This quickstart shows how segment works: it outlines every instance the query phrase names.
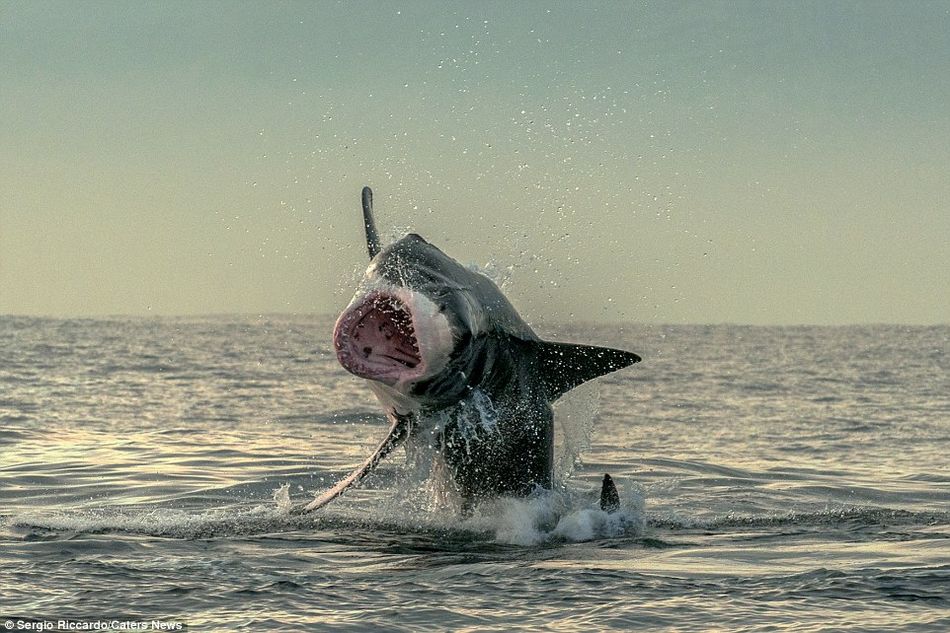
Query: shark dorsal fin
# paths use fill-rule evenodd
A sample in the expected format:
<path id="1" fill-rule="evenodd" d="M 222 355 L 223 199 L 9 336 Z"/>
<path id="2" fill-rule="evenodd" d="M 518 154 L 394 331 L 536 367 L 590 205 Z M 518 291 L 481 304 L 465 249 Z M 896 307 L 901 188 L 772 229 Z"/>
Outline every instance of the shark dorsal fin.
<path id="1" fill-rule="evenodd" d="M 610 348 L 576 344 L 539 341 L 533 344 L 538 368 L 547 399 L 553 402 L 567 392 L 585 382 L 641 361 L 639 356 L 631 352 Z"/>
<path id="2" fill-rule="evenodd" d="M 370 259 L 374 258 L 378 254 L 381 249 L 380 243 L 373 216 L 373 196 L 371 188 L 367 186 L 362 189 L 362 207 L 367 246 Z"/>

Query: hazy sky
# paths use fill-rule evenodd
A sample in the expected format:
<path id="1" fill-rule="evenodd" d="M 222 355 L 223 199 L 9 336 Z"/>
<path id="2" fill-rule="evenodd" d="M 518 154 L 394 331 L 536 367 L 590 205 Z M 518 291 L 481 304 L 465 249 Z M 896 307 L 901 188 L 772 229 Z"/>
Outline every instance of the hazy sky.
<path id="1" fill-rule="evenodd" d="M 558 3 L 510 2 L 246 2 L 29 2 L 0 1 L 0 313 L 64 315 L 297 312 L 334 313 L 346 303 L 366 262 L 359 212 L 359 188 L 374 186 L 379 229 L 390 238 L 411 227 L 460 261 L 492 266 L 529 321 L 581 319 L 620 321 L 781 323 L 950 322 L 950 2 Z"/>

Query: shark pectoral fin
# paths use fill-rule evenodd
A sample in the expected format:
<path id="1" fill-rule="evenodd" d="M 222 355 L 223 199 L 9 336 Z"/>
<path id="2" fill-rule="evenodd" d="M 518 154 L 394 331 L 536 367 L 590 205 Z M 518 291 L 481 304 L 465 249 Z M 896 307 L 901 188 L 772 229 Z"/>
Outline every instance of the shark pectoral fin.
<path id="1" fill-rule="evenodd" d="M 532 343 L 537 360 L 539 373 L 545 389 L 545 395 L 549 401 L 554 401 L 567 392 L 585 382 L 639 362 L 641 358 L 633 353 L 616 349 L 576 344 L 541 341 Z"/>
<path id="2" fill-rule="evenodd" d="M 407 416 L 402 416 L 394 413 L 389 415 L 392 425 L 387 436 L 366 461 L 357 468 L 348 476 L 306 505 L 299 505 L 291 509 L 290 514 L 297 515 L 312 512 L 323 507 L 336 498 L 342 495 L 346 490 L 360 482 L 364 478 L 377 466 L 379 462 L 397 447 L 399 443 L 408 436 L 411 425 L 411 419 Z"/>

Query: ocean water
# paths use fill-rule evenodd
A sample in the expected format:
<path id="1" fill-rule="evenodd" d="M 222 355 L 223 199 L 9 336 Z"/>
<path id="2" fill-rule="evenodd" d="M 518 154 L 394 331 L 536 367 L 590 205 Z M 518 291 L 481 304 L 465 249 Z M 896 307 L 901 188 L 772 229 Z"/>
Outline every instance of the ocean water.
<path id="1" fill-rule="evenodd" d="M 400 449 L 362 486 L 313 516 L 289 516 L 286 503 L 308 500 L 360 462 L 386 432 L 386 422 L 366 386 L 339 368 L 329 346 L 332 320 L 323 317 L 266 315 L 259 317 L 154 318 L 77 320 L 0 317 L 0 620 L 160 621 L 199 630 L 506 631 L 519 630 L 950 631 L 950 327 L 796 327 L 573 325 L 546 328 L 543 333 L 564 340 L 622 347 L 643 355 L 644 362 L 578 390 L 558 406 L 559 488 L 551 494 L 487 503 L 467 518 L 439 500 L 423 469 Z M 608 516 L 595 508 L 599 479 L 612 473 L 624 502 L 620 512 Z"/>

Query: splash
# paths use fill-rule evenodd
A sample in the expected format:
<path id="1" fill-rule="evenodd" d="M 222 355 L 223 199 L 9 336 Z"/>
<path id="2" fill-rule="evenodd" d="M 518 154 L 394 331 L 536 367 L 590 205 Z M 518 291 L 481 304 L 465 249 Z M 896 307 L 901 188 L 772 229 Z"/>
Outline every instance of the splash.
<path id="1" fill-rule="evenodd" d="M 126 507 L 33 513 L 23 513 L 10 518 L 9 523 L 11 527 L 37 531 L 95 534 L 129 534 L 184 539 L 202 539 L 290 531 L 313 526 L 313 521 L 304 521 L 288 516 L 281 508 L 270 505 L 256 505 L 249 507 L 228 507 L 191 511 L 170 508 Z"/>
<path id="2" fill-rule="evenodd" d="M 554 406 L 555 422 L 560 433 L 555 433 L 555 457 L 554 470 L 555 482 L 566 484 L 580 463 L 582 453 L 590 448 L 592 435 L 599 407 L 600 391 L 596 383 L 590 382 L 576 387 L 559 400 Z"/>
<path id="3" fill-rule="evenodd" d="M 277 510 L 281 514 L 289 515 L 293 505 L 289 495 L 290 484 L 284 484 L 273 492 L 273 498 L 277 506 Z"/>
<path id="4" fill-rule="evenodd" d="M 435 429 L 428 434 L 424 433 L 410 439 L 406 445 L 406 460 L 397 470 L 396 485 L 392 495 L 378 509 L 379 513 L 401 520 L 412 521 L 421 518 L 448 518 L 457 516 L 462 504 L 461 497 L 455 487 L 451 474 L 440 453 L 434 446 L 440 429 Z"/>
<path id="5" fill-rule="evenodd" d="M 510 545 L 533 546 L 565 542 L 581 542 L 605 539 L 638 537 L 642 535 L 646 525 L 645 504 L 642 488 L 635 485 L 624 485 L 628 492 L 621 500 L 621 506 L 616 512 L 606 513 L 599 508 L 595 494 L 581 494 L 564 491 L 540 491 L 526 498 L 501 498 L 488 501 L 478 506 L 473 516 L 462 521 L 461 526 L 466 529 L 493 533 L 496 542 Z"/>
<path id="6" fill-rule="evenodd" d="M 445 430 L 451 427 L 458 431 L 458 436 L 464 444 L 466 453 L 471 454 L 471 443 L 489 434 L 494 434 L 498 432 L 498 413 L 490 396 L 479 389 L 475 389 L 471 398 L 436 412 L 432 417 L 434 422 L 428 432 L 430 436 L 434 438 L 438 437 L 438 443 L 446 443 Z"/>
<path id="7" fill-rule="evenodd" d="M 389 508 L 390 512 L 400 514 L 400 508 L 407 507 L 416 512 L 435 513 L 457 516 L 463 504 L 449 467 L 446 463 L 439 448 L 456 441 L 463 446 L 466 454 L 471 455 L 472 443 L 498 433 L 499 414 L 490 396 L 479 389 L 475 389 L 470 399 L 458 403 L 435 413 L 422 429 L 408 439 L 405 445 L 406 457 L 405 463 L 397 469 L 397 485 L 394 492 L 395 505 Z M 445 432 L 452 428 L 451 437 Z"/>
<path id="8" fill-rule="evenodd" d="M 471 441 L 478 439 L 482 434 L 497 434 L 498 413 L 490 397 L 480 389 L 474 389 L 470 402 L 464 401 L 448 411 L 448 415 L 454 420 L 466 445 L 466 451 L 470 452 L 469 448 Z"/>
<path id="9" fill-rule="evenodd" d="M 468 269 L 490 279 L 494 283 L 500 288 L 504 290 L 508 289 L 510 283 L 515 271 L 515 265 L 510 265 L 500 268 L 491 260 L 483 265 L 473 262 L 467 264 Z"/>

